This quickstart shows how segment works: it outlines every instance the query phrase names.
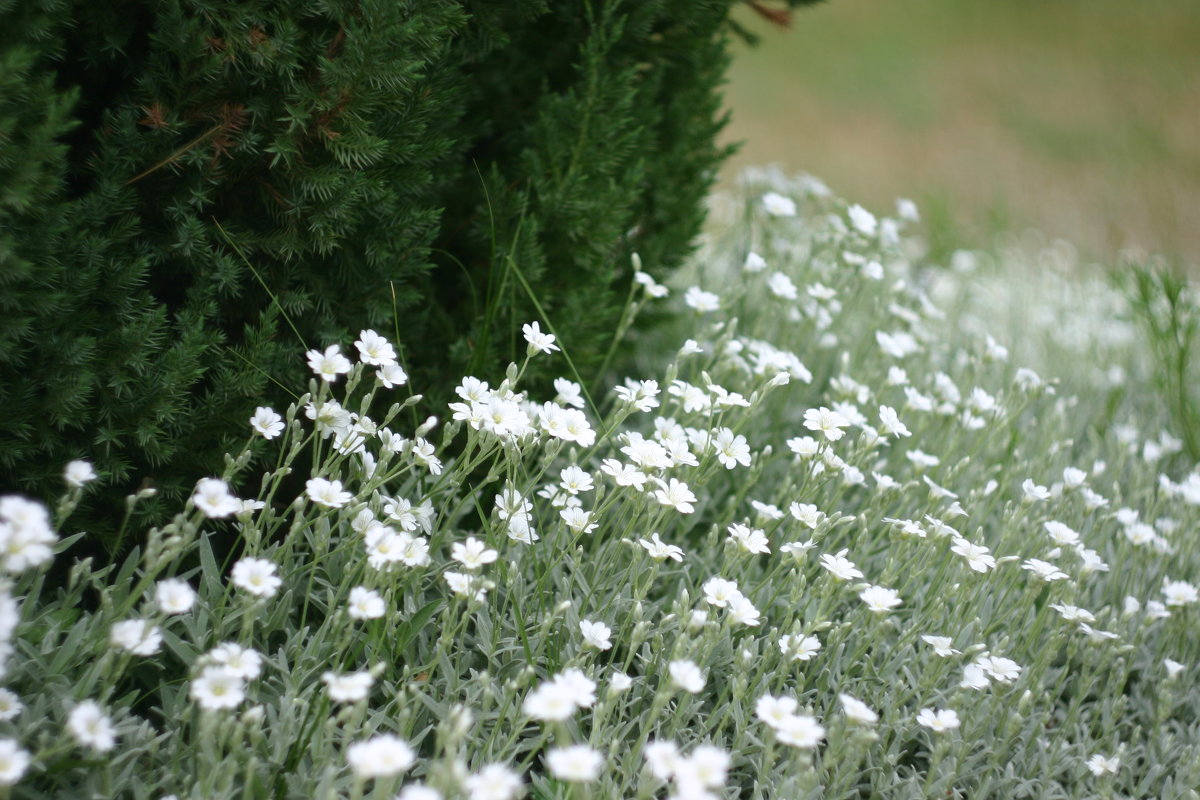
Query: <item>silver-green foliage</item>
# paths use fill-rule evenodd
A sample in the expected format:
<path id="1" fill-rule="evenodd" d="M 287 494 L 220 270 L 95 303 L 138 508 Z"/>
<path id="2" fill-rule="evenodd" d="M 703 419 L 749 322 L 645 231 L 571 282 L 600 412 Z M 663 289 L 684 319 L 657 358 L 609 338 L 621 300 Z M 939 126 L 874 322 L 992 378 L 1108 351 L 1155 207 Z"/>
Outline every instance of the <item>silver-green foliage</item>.
<path id="1" fill-rule="evenodd" d="M 1021 368 L 1015 341 L 989 340 L 969 313 L 972 281 L 952 277 L 960 302 L 946 314 L 928 295 L 948 274 L 912 259 L 901 219 L 878 219 L 829 195 L 813 180 L 752 175 L 742 189 L 737 222 L 712 235 L 667 297 L 645 278 L 634 304 L 661 303 L 672 311 L 655 332 L 636 331 L 634 375 L 595 406 L 565 379 L 557 397 L 525 398 L 520 381 L 529 362 L 569 355 L 571 332 L 556 330 L 565 354 L 531 331 L 529 355 L 487 385 L 466 381 L 441 422 L 409 419 L 406 390 L 384 387 L 372 366 L 314 353 L 333 380 L 318 380 L 287 414 L 276 463 L 264 476 L 232 456 L 221 482 L 203 482 L 192 502 L 120 567 L 72 566 L 65 586 L 33 568 L 16 573 L 4 597 L 20 600 L 4 682 L 25 707 L 0 729 L 31 760 L 19 775 L 0 762 L 16 796 L 385 797 L 421 781 L 445 797 L 508 797 L 500 776 L 516 773 L 529 797 L 1196 797 L 1200 477 L 1154 418 L 1138 430 L 1095 426 L 1107 401 L 1089 387 L 1093 365 L 1069 359 L 1061 376 Z M 238 684 L 246 697 L 227 710 L 196 687 L 226 641 L 262 654 L 261 674 Z M 85 700 L 96 700 L 115 725 L 115 745 L 68 731 L 68 716 Z M 113 644 L 114 624 L 140 618 L 160 629 L 149 656 Z M 335 702 L 325 673 L 369 672 L 373 679 L 363 701 Z M 174 575 L 198 593 L 186 613 L 170 614 L 155 600 L 156 584 Z M 367 764 L 355 744 L 393 733 L 413 748 Z M 382 618 L 355 618 L 348 599 L 356 586 L 376 591 L 385 603 Z M 231 579 L 234 562 L 273 563 L 279 587 Z M 550 765 L 555 751 L 585 744 L 601 767 Z M 298 497 L 288 472 L 304 450 L 319 464 Z M 671 676 L 671 664 L 690 660 L 704 674 L 698 691 Z M 367 420 L 372 397 L 402 394 L 385 420 Z M 1136 337 L 1121 342 L 1126 380 L 1138 380 Z M 238 551 L 214 553 L 211 531 L 232 527 Z M 567 711 L 552 711 L 549 688 L 573 680 Z M 561 471 L 576 464 L 595 487 L 560 486 Z M 469 536 L 496 552 L 467 566 L 463 546 Z M 72 489 L 54 516 L 60 532 L 82 488 Z M 955 712 L 958 726 L 931 727 L 929 709 Z M 679 548 L 681 561 L 654 547 L 653 534 Z M 224 486 L 264 504 L 234 502 Z"/>

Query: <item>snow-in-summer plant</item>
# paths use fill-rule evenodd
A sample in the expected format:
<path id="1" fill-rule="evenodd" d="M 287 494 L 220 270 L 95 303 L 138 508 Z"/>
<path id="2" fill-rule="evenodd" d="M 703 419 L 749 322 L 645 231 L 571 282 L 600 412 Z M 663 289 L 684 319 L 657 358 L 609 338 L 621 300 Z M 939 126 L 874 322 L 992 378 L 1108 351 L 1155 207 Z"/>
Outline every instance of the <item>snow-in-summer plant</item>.
<path id="1" fill-rule="evenodd" d="M 0 785 L 18 797 L 507 799 L 511 798 L 1194 797 L 1200 782 L 1196 528 L 1200 515 L 1200 475 L 1152 418 L 1130 428 L 1109 426 L 1066 389 L 1087 384 L 1015 363 L 1007 345 L 939 307 L 925 291 L 938 273 L 912 261 L 903 227 L 917 212 L 910 202 L 883 218 L 837 199 L 816 179 L 750 176 L 743 221 L 711 235 L 692 265 L 665 287 L 639 271 L 631 308 L 658 302 L 671 316 L 653 332 L 627 326 L 638 353 L 609 391 L 594 392 L 608 377 L 573 375 L 569 333 L 544 319 L 526 325 L 526 360 L 490 374 L 465 377 L 438 417 L 420 421 L 394 346 L 375 331 L 304 353 L 314 373 L 308 392 L 287 409 L 258 408 L 245 429 L 274 453 L 266 473 L 251 465 L 249 444 L 220 475 L 200 476 L 186 507 L 116 566 L 71 560 L 70 512 L 95 474 L 84 462 L 66 466 L 67 493 L 53 511 L 19 495 L 0 498 L 5 583 L 0 588 Z M 530 359 L 557 359 L 563 370 L 552 395 L 527 393 L 521 379 Z M 213 548 L 217 529 L 238 533 L 234 551 Z"/>

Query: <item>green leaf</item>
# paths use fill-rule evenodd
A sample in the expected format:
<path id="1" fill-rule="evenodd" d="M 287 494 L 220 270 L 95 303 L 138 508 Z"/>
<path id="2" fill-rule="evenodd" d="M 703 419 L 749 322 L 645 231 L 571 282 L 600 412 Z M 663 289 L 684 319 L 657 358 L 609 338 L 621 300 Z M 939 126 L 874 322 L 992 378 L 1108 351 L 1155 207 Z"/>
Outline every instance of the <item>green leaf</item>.
<path id="1" fill-rule="evenodd" d="M 423 629 L 429 621 L 439 609 L 444 602 L 439 598 L 429 603 L 420 609 L 407 620 L 398 627 L 395 639 L 395 652 L 401 653 L 418 632 Z"/>

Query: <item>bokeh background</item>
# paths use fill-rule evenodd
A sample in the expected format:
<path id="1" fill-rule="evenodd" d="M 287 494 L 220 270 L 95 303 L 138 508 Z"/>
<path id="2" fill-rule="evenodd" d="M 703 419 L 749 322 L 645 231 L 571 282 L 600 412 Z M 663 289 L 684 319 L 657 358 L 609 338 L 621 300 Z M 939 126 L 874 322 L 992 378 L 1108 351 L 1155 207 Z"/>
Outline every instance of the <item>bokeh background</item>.
<path id="1" fill-rule="evenodd" d="M 737 45 L 725 98 L 732 117 L 724 139 L 743 143 L 721 177 L 727 184 L 742 166 L 772 164 L 818 175 L 840 194 L 880 213 L 891 213 L 896 196 L 918 201 L 934 255 L 962 247 L 987 247 L 996 236 L 1036 228 L 1049 237 L 1073 241 L 1084 257 L 1115 264 L 1123 250 L 1159 254 L 1195 275 L 1200 268 L 1200 0 L 831 0 L 795 13 L 790 29 L 780 30 L 743 5 L 737 19 L 762 37 L 758 46 Z"/>

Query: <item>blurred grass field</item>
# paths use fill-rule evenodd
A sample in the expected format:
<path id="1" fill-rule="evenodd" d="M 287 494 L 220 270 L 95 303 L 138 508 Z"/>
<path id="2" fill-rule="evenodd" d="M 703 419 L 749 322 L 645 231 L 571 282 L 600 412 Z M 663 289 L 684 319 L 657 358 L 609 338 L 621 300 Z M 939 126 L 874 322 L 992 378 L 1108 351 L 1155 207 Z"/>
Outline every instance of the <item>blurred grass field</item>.
<path id="1" fill-rule="evenodd" d="M 738 19 L 763 37 L 758 47 L 737 45 L 725 99 L 733 117 L 724 138 L 744 144 L 723 172 L 726 182 L 744 165 L 776 163 L 791 171 L 808 171 L 826 180 L 835 190 L 880 212 L 889 212 L 896 196 L 912 197 L 920 204 L 935 253 L 964 245 L 985 246 L 994 235 L 1032 227 L 1076 243 L 1087 257 L 1111 260 L 1124 249 L 1162 254 L 1195 272 L 1200 271 L 1200 0 L 834 0 L 796 13 L 791 30 L 778 30 L 744 7 Z"/>

